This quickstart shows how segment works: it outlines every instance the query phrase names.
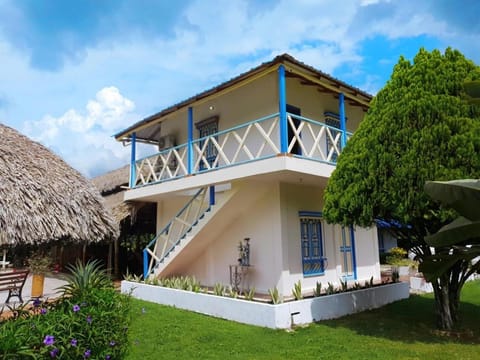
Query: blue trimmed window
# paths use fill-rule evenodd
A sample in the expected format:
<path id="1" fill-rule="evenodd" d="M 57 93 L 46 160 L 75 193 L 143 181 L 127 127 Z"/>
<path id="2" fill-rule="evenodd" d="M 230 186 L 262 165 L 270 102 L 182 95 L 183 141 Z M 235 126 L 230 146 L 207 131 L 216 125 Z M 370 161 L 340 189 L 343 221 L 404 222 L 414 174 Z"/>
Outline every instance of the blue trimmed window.
<path id="1" fill-rule="evenodd" d="M 323 230 L 321 217 L 321 213 L 305 212 L 299 212 L 300 220 L 301 245 L 302 257 L 303 274 L 307 276 L 320 275 L 324 273 L 324 261 L 325 259 L 323 255 Z"/>

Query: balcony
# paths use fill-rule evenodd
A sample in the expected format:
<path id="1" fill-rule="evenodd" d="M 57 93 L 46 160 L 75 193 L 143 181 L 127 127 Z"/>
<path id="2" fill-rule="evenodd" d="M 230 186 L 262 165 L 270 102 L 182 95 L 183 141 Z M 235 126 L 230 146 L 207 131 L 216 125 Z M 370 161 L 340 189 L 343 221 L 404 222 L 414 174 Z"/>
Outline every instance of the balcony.
<path id="1" fill-rule="evenodd" d="M 287 112 L 282 123 L 280 113 L 275 113 L 259 119 L 197 139 L 188 142 L 184 144 L 163 150 L 153 155 L 132 161 L 131 168 L 130 188 L 134 189 L 196 175 L 215 171 L 248 163 L 256 162 L 281 155 L 334 165 L 347 139 L 351 134 L 336 127 L 304 117 L 292 114 Z"/>

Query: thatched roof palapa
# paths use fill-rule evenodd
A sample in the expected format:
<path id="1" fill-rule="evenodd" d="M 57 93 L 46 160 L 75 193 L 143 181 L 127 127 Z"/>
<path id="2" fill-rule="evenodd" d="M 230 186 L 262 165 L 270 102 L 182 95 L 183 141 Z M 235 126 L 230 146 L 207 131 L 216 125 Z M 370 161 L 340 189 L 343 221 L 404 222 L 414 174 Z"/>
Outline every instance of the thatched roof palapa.
<path id="1" fill-rule="evenodd" d="M 103 196 L 108 195 L 111 193 L 115 193 L 119 191 L 124 191 L 128 185 L 129 179 L 130 165 L 125 165 L 125 166 L 108 172 L 104 174 L 98 176 L 92 179 L 92 181 L 96 188 L 100 191 Z"/>
<path id="2" fill-rule="evenodd" d="M 92 179 L 93 183 L 100 192 L 104 199 L 107 207 L 111 212 L 117 222 L 119 223 L 127 217 L 135 214 L 136 207 L 131 203 L 126 203 L 123 199 L 125 190 L 128 185 L 130 166 L 127 165 L 122 167 L 98 176 Z M 141 204 L 137 204 L 139 207 Z"/>
<path id="3" fill-rule="evenodd" d="M 59 157 L 40 144 L 31 140 L 10 127 L 0 124 L 0 231 L 5 232 L 8 243 L 36 244 L 47 241 L 67 238 L 77 242 L 94 242 L 108 239 L 118 236 L 118 226 L 104 206 L 103 200 L 93 184 L 72 168 Z"/>

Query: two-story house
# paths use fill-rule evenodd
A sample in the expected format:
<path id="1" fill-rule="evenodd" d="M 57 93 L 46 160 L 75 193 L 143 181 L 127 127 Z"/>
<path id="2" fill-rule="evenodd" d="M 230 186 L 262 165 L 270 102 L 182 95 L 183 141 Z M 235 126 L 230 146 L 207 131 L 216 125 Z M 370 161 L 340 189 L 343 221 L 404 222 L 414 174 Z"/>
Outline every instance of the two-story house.
<path id="1" fill-rule="evenodd" d="M 327 182 L 335 167 L 337 158 L 368 109 L 371 96 L 284 53 L 232 79 L 144 119 L 115 135 L 117 140 L 131 145 L 130 185 L 124 200 L 156 203 L 157 209 L 157 235 L 144 252 L 144 275 L 166 277 L 173 275 L 194 275 L 203 285 L 226 284 L 248 278 L 248 286 L 255 287 L 257 292 L 264 293 L 276 286 L 282 295 L 289 295 L 294 284 L 300 280 L 305 292 L 311 291 L 317 282 L 339 284 L 339 280 L 362 281 L 371 279 L 380 280 L 379 254 L 376 228 L 349 228 L 328 224 L 322 218 L 323 194 Z M 159 150 L 154 155 L 138 159 L 135 145 L 140 142 L 150 144 Z M 238 251 L 242 243 L 243 257 Z"/>

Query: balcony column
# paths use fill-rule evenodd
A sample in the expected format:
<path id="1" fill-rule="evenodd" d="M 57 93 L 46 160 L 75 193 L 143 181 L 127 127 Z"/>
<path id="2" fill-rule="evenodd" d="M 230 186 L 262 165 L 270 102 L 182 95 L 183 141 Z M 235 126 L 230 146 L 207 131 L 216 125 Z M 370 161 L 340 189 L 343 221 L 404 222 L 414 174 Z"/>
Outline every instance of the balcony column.
<path id="1" fill-rule="evenodd" d="M 342 151 L 346 144 L 346 129 L 345 108 L 344 94 L 339 92 L 339 116 L 340 120 L 341 138 L 341 150 L 342 148 Z"/>
<path id="2" fill-rule="evenodd" d="M 193 173 L 194 169 L 193 143 L 193 108 L 189 106 L 188 111 L 188 124 L 187 129 L 188 133 L 187 135 L 188 139 L 187 140 L 187 172 L 189 175 Z"/>
<path id="3" fill-rule="evenodd" d="M 134 188 L 136 184 L 136 132 L 131 133 L 131 153 L 130 174 L 130 188 Z"/>
<path id="4" fill-rule="evenodd" d="M 280 65 L 278 69 L 279 98 L 279 118 L 280 140 L 280 153 L 288 153 L 288 131 L 286 109 L 286 90 L 285 69 L 284 65 Z"/>

